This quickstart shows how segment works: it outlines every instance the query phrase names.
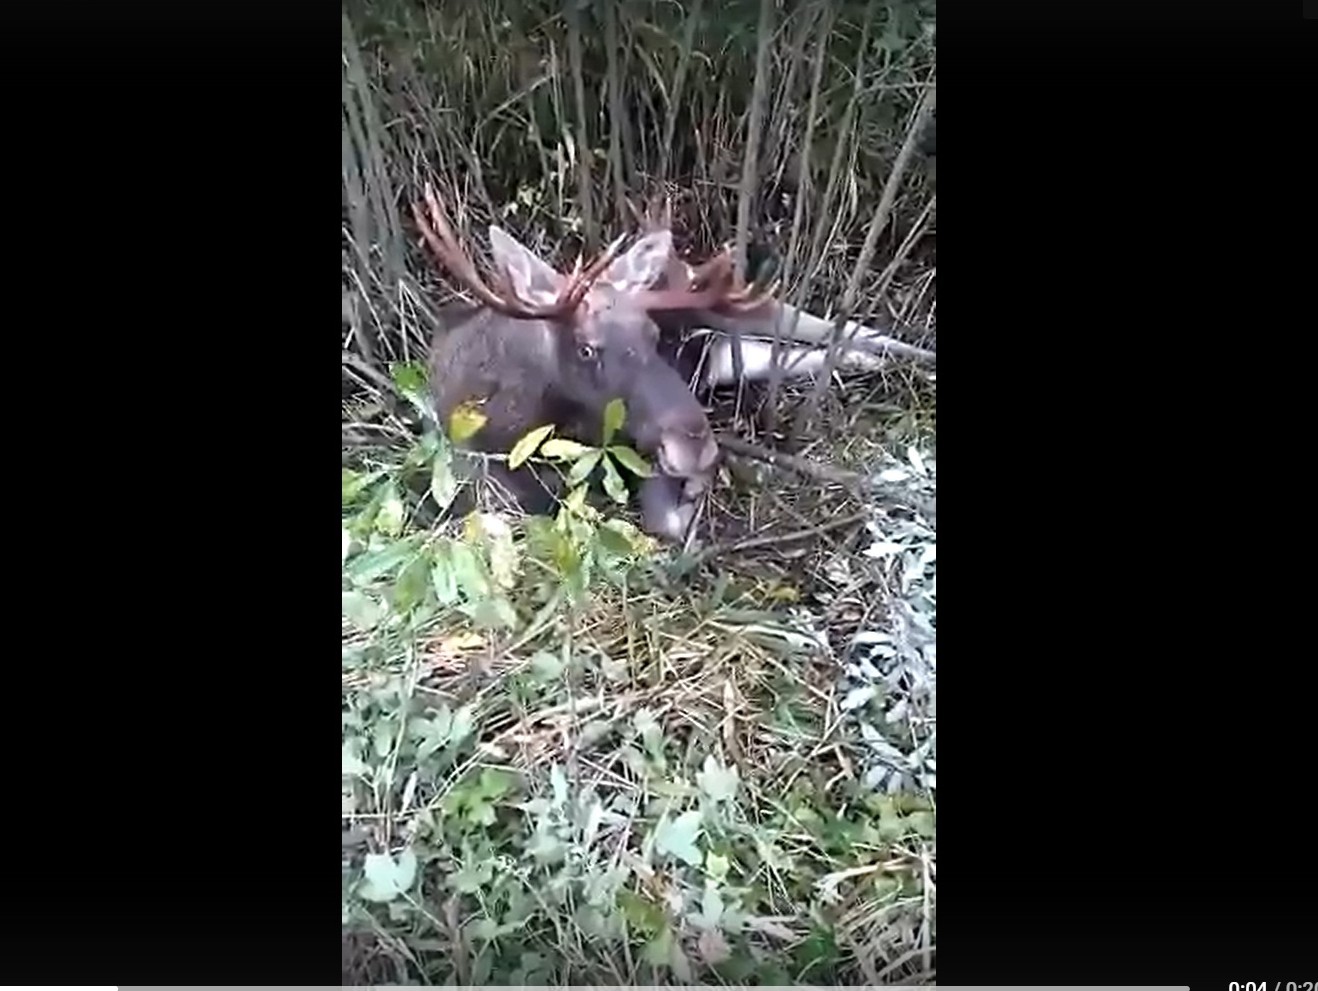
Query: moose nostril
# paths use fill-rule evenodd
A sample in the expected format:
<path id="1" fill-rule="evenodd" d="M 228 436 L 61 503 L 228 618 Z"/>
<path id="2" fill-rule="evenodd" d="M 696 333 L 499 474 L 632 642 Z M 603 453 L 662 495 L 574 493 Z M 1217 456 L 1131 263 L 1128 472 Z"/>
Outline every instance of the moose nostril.
<path id="1" fill-rule="evenodd" d="M 683 432 L 667 432 L 662 437 L 659 449 L 659 461 L 661 469 L 667 474 L 684 477 L 707 472 L 714 464 L 718 451 L 717 444 L 707 431 L 694 435 Z"/>

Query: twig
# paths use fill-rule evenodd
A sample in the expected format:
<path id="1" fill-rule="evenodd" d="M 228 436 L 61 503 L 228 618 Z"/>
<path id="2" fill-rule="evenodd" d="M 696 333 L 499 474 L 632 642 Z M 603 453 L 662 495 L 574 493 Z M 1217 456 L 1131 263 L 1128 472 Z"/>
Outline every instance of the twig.
<path id="1" fill-rule="evenodd" d="M 622 73 L 618 63 L 617 5 L 609 2 L 605 7 L 606 83 L 608 91 L 609 121 L 609 135 L 608 158 L 614 191 L 616 216 L 620 219 L 626 215 L 626 178 L 624 174 L 622 149 L 623 105 L 621 86 Z"/>
<path id="2" fill-rule="evenodd" d="M 760 536 L 729 543 L 712 545 L 698 552 L 679 565 L 680 571 L 687 571 L 701 566 L 713 558 L 722 555 L 781 545 L 817 537 L 829 532 L 867 521 L 871 514 L 869 510 L 863 510 L 838 519 L 831 520 L 805 529 L 783 533 Z"/>
<path id="3" fill-rule="evenodd" d="M 347 351 L 343 351 L 341 355 L 341 362 L 363 377 L 369 380 L 383 390 L 386 394 L 404 399 L 406 398 L 392 381 L 388 377 L 359 357 Z"/>
<path id="4" fill-rule="evenodd" d="M 936 500 L 914 492 L 899 484 L 882 482 L 856 473 L 797 456 L 775 451 L 719 432 L 715 437 L 721 447 L 734 454 L 759 460 L 815 480 L 844 487 L 855 497 L 906 506 L 916 511 L 931 524 L 936 524 Z"/>
<path id="5" fill-rule="evenodd" d="M 865 488 L 865 479 L 858 474 L 797 456 L 775 451 L 719 432 L 716 437 L 720 446 L 734 454 L 759 460 L 795 472 L 811 479 L 854 489 Z"/>
<path id="6" fill-rule="evenodd" d="M 755 74 L 748 118 L 742 174 L 738 192 L 737 214 L 733 257 L 735 274 L 739 283 L 745 278 L 752 202 L 756 194 L 762 128 L 769 87 L 769 52 L 774 29 L 774 0 L 761 0 L 759 14 Z M 732 357 L 737 389 L 734 417 L 739 416 L 744 392 L 744 363 L 741 335 L 734 332 L 732 344 Z"/>
<path id="7" fill-rule="evenodd" d="M 815 47 L 813 73 L 804 134 L 798 152 L 798 173 L 789 249 L 783 272 L 783 286 L 791 286 L 797 263 L 805 205 L 810 193 L 811 175 L 810 167 L 813 144 L 813 137 L 829 39 L 833 24 L 832 9 L 825 0 L 819 16 L 819 27 Z M 776 428 L 777 404 L 782 379 L 781 356 L 783 345 L 783 312 L 780 308 L 775 314 L 773 343 L 771 348 L 770 379 L 768 397 L 765 404 L 763 425 L 765 433 L 772 434 Z M 802 310 L 794 307 L 794 315 L 788 337 L 795 333 Z M 803 286 L 796 294 L 798 302 L 805 304 L 805 294 Z"/>
<path id="8" fill-rule="evenodd" d="M 664 128 L 664 138 L 660 153 L 659 185 L 661 189 L 667 181 L 671 163 L 671 158 L 677 117 L 695 36 L 695 32 L 701 13 L 702 0 L 694 0 L 687 13 L 683 29 L 683 36 L 668 103 Z"/>
<path id="9" fill-rule="evenodd" d="M 855 307 L 861 283 L 876 250 L 879 236 L 887 225 L 899 189 L 908 165 L 914 154 L 916 139 L 936 107 L 936 84 L 930 83 L 924 92 L 902 146 L 893 165 L 870 223 L 863 246 L 847 284 L 833 327 L 823 373 L 817 378 L 809 400 L 808 421 L 812 421 L 818 412 L 820 402 L 836 365 L 838 347 L 843 330 Z"/>
<path id="10" fill-rule="evenodd" d="M 583 239 L 588 250 L 592 250 L 597 241 L 596 232 L 594 228 L 590 168 L 591 155 L 587 132 L 580 9 L 578 3 L 567 3 L 567 14 L 569 59 L 572 76 L 576 130 L 576 150 L 579 207 L 581 211 Z"/>

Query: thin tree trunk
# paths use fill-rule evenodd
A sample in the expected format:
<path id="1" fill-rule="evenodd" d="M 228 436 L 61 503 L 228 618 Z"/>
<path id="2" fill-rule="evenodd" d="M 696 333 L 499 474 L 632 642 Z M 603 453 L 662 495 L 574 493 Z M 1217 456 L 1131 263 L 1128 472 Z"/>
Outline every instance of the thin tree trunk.
<path id="1" fill-rule="evenodd" d="M 580 17 L 580 0 L 568 0 L 567 8 L 569 59 L 573 79 L 576 123 L 575 134 L 578 181 L 578 199 L 581 212 L 584 244 L 588 252 L 595 250 L 598 244 L 593 214 L 590 167 L 591 149 L 588 141 Z"/>
<path id="2" fill-rule="evenodd" d="M 824 0 L 819 16 L 810 93 L 805 129 L 798 155 L 799 163 L 798 177 L 788 255 L 784 267 L 782 285 L 790 288 L 799 251 L 805 204 L 810 194 L 810 185 L 812 145 L 829 39 L 833 24 L 833 12 L 828 0 Z M 777 404 L 782 378 L 780 363 L 782 355 L 783 321 L 781 317 L 775 322 L 768 393 L 765 406 L 763 423 L 766 433 L 772 434 L 777 424 Z M 798 306 L 804 303 L 805 286 L 795 294 Z M 795 332 L 795 319 L 788 332 L 789 339 Z M 793 311 L 799 316 L 799 308 Z"/>
<path id="3" fill-rule="evenodd" d="M 661 150 L 661 164 L 659 177 L 661 186 L 667 181 L 672 164 L 671 160 L 677 120 L 696 30 L 701 13 L 702 0 L 693 0 L 684 25 L 682 43 L 678 61 L 669 95 L 669 101 L 665 123 L 663 146 Z"/>
<path id="4" fill-rule="evenodd" d="M 849 279 L 833 328 L 823 371 L 816 380 L 809 402 L 809 416 L 811 420 L 817 414 L 820 402 L 835 367 L 842 330 L 855 306 L 861 282 L 871 263 L 880 236 L 886 226 L 908 165 L 914 154 L 916 143 L 936 105 L 936 84 L 930 83 L 922 98 L 888 178 L 873 216 L 860 254 Z"/>
<path id="5" fill-rule="evenodd" d="M 605 42 L 607 65 L 607 86 L 609 97 L 609 158 L 615 201 L 615 218 L 627 217 L 626 189 L 621 146 L 624 122 L 621 88 L 621 74 L 618 58 L 617 0 L 605 0 Z"/>
<path id="6" fill-rule="evenodd" d="M 756 192 L 763 116 L 769 93 L 769 54 L 773 31 L 774 0 L 760 0 L 755 78 L 747 127 L 747 136 L 738 203 L 734 257 L 735 272 L 739 280 L 744 278 L 751 209 Z M 741 378 L 744 367 L 740 334 L 736 334 L 733 341 L 733 356 L 735 373 L 738 379 L 738 410 L 740 406 L 742 385 Z"/>

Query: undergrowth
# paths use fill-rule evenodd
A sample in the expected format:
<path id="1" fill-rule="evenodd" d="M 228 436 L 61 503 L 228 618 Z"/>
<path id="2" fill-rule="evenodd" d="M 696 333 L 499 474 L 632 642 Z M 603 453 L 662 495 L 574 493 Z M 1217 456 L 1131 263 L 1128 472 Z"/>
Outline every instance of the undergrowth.
<path id="1" fill-rule="evenodd" d="M 343 709 L 344 925 L 352 933 L 358 980 L 476 984 L 701 981 L 842 983 L 929 975 L 933 944 L 933 632 L 935 544 L 927 522 L 874 507 L 866 552 L 846 560 L 903 605 L 841 644 L 825 626 L 824 612 L 785 603 L 781 585 L 719 575 L 709 582 L 674 582 L 663 567 L 670 556 L 609 508 L 619 502 L 603 489 L 591 449 L 571 450 L 563 471 L 581 481 L 552 519 L 477 511 L 429 526 L 416 525 L 426 507 L 446 509 L 469 483 L 444 433 L 428 432 L 402 459 L 344 468 Z M 536 431 L 508 457 L 563 459 L 549 431 Z M 913 452 L 907 465 L 880 469 L 932 485 L 932 459 Z M 646 470 L 635 452 L 619 460 Z"/>

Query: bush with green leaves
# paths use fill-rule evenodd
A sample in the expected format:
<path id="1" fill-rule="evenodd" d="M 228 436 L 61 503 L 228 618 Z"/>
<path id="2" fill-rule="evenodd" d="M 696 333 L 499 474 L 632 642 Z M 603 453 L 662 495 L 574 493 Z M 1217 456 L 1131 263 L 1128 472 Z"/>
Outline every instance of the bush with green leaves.
<path id="1" fill-rule="evenodd" d="M 829 738 L 836 717 L 813 702 L 835 665 L 827 641 L 799 620 L 726 581 L 676 591 L 656 585 L 648 568 L 656 550 L 633 526 L 590 507 L 585 494 L 614 450 L 615 411 L 600 447 L 555 445 L 552 431 L 533 431 L 508 458 L 550 460 L 578 479 L 554 517 L 509 517 L 485 509 L 420 528 L 406 473 L 430 473 L 423 500 L 452 503 L 454 447 L 442 432 L 429 432 L 398 462 L 344 472 L 344 925 L 371 936 L 377 970 L 356 968 L 378 980 L 547 983 L 727 980 L 776 983 L 856 981 L 877 951 L 895 965 L 889 976 L 908 978 L 932 932 L 928 915 L 933 806 L 910 788 L 869 790 L 856 781 L 839 794 L 833 780 L 845 767 L 819 755 L 846 752 L 857 765 L 867 760 L 865 738 Z"/>

